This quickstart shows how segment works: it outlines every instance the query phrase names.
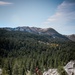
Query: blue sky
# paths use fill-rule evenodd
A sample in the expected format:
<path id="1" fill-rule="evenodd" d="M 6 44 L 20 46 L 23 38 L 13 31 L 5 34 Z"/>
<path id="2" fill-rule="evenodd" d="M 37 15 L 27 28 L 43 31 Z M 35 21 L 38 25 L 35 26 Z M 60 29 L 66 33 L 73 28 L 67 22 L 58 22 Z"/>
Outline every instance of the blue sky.
<path id="1" fill-rule="evenodd" d="M 53 28 L 59 32 L 59 33 L 64 34 L 75 34 L 75 0 L 0 0 L 0 27 L 11 27 L 26 26 L 34 27 L 49 28 L 49 27 Z"/>

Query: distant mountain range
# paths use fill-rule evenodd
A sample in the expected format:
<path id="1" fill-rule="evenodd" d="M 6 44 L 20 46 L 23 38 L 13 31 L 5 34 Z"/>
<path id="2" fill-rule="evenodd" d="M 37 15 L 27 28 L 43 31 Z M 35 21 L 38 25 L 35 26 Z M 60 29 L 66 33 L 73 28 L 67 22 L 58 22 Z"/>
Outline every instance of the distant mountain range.
<path id="1" fill-rule="evenodd" d="M 60 38 L 69 39 L 73 41 L 75 41 L 75 35 L 74 34 L 72 35 L 66 35 L 66 36 L 59 33 L 54 29 L 52 28 L 47 28 L 41 29 L 43 28 L 32 27 L 24 26 L 22 27 L 10 28 L 9 27 L 1 28 L 9 31 L 17 31 L 28 32 L 34 34 L 43 35 L 47 35 L 53 38 Z"/>
<path id="2" fill-rule="evenodd" d="M 70 40 L 75 41 L 75 34 L 71 34 L 73 35 L 67 35 L 67 36 Z"/>
<path id="3" fill-rule="evenodd" d="M 9 31 L 22 31 L 32 33 L 37 34 L 41 34 L 52 35 L 57 34 L 59 33 L 52 28 L 45 28 L 45 29 L 34 27 L 27 27 L 23 26 L 25 27 L 21 27 L 11 28 L 7 28 L 9 27 L 3 28 Z"/>

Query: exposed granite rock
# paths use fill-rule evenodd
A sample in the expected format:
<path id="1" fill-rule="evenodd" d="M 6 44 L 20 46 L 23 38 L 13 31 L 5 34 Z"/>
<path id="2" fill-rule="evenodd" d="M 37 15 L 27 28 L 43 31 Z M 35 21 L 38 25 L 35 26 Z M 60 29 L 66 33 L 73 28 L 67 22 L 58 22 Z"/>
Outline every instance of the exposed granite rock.
<path id="1" fill-rule="evenodd" d="M 63 67 L 65 71 L 66 71 L 68 75 L 75 75 L 75 61 L 71 61 L 67 63 L 66 66 Z M 49 70 L 44 72 L 43 75 L 60 75 L 57 70 L 58 69 L 49 69 Z"/>
<path id="2" fill-rule="evenodd" d="M 68 62 L 66 66 L 64 67 L 65 71 L 69 74 L 67 75 L 75 75 L 75 61 L 71 61 L 69 62 Z"/>
<path id="3" fill-rule="evenodd" d="M 0 75 L 2 74 L 2 69 L 0 67 Z"/>
<path id="4" fill-rule="evenodd" d="M 44 72 L 43 75 L 59 75 L 59 72 L 58 74 L 57 69 L 49 69 L 49 70 Z"/>

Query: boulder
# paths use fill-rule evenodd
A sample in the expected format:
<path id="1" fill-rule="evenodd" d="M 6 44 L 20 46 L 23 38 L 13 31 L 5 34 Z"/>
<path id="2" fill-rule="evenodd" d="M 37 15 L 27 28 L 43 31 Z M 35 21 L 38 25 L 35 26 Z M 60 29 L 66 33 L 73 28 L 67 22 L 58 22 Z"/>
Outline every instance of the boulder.
<path id="1" fill-rule="evenodd" d="M 49 69 L 49 70 L 44 72 L 43 75 L 59 75 L 58 71 L 56 70 L 58 69 Z"/>
<path id="2" fill-rule="evenodd" d="M 75 75 L 75 61 L 72 61 L 68 62 L 66 66 L 64 66 L 64 68 L 68 75 Z"/>

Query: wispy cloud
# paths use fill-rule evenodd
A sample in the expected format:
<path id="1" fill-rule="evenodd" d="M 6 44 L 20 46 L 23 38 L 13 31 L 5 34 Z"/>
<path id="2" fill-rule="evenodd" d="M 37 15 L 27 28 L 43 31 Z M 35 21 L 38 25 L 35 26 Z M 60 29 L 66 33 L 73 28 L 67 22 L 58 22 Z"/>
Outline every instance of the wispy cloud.
<path id="1" fill-rule="evenodd" d="M 59 32 L 63 34 L 68 33 L 66 34 L 70 34 L 75 33 L 75 0 L 70 1 L 72 0 L 66 0 L 62 2 L 57 8 L 55 14 L 49 17 L 43 24 L 45 27 L 51 27 L 55 29 Z M 65 33 L 65 31 L 66 31 L 66 32 Z"/>
<path id="2" fill-rule="evenodd" d="M 7 5 L 14 4 L 10 2 L 0 1 L 0 5 Z"/>
<path id="3" fill-rule="evenodd" d="M 71 2 L 65 1 L 59 5 L 55 14 L 49 17 L 46 21 L 46 22 L 43 23 L 47 24 L 51 23 L 55 23 L 59 24 L 64 22 L 65 23 L 75 20 L 75 2 Z"/>

